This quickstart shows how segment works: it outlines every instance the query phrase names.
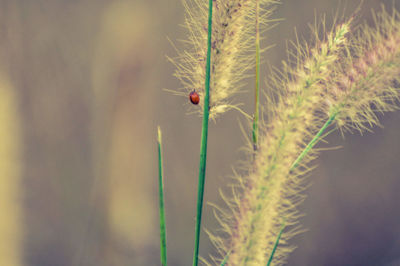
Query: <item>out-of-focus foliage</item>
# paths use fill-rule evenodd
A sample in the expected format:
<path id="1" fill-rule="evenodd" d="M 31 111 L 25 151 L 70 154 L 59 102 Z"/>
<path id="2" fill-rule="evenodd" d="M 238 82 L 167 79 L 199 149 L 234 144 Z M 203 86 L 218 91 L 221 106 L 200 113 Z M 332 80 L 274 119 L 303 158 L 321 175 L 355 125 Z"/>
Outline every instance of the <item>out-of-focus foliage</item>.
<path id="1" fill-rule="evenodd" d="M 20 172 L 21 168 L 20 157 L 20 150 L 21 140 L 19 120 L 18 104 L 15 92 L 9 81 L 4 73 L 0 73 L 0 175 L 1 179 L 0 188 L 0 210 L 2 210 L 2 215 L 0 219 L 0 265 L 18 266 L 22 265 L 22 253 L 21 247 L 22 239 L 21 206 L 21 199 L 22 193 L 20 181 Z"/>
<path id="2" fill-rule="evenodd" d="M 150 65 L 153 60 L 153 55 L 151 50 L 154 46 L 148 37 L 154 29 L 151 19 L 151 10 L 149 6 L 139 1 L 115 1 L 106 6 L 100 25 L 99 35 L 97 39 L 93 64 L 94 104 L 93 115 L 96 122 L 95 127 L 96 132 L 106 132 L 101 138 L 97 138 L 94 144 L 94 157 L 98 158 L 99 152 L 95 151 L 100 147 L 105 147 L 104 162 L 96 172 L 106 178 L 104 191 L 107 202 L 107 219 L 112 243 L 109 247 L 109 259 L 113 265 L 128 265 L 133 256 L 121 257 L 120 248 L 131 254 L 137 247 L 150 245 L 149 241 L 156 241 L 154 233 L 157 219 L 157 210 L 153 204 L 154 196 L 151 187 L 152 179 L 147 177 L 152 176 L 152 166 L 149 165 L 153 154 L 151 149 L 145 147 L 151 147 L 150 141 L 151 121 L 147 118 L 152 115 L 152 110 L 147 106 L 149 96 L 154 93 L 149 83 L 150 75 Z M 138 265 L 141 260 L 137 258 Z"/>

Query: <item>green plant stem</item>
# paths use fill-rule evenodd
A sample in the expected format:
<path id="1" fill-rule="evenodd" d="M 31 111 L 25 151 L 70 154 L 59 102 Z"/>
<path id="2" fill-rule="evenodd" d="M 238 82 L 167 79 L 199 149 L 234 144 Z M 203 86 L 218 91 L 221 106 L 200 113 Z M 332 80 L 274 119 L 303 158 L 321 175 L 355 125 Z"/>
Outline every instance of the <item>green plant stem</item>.
<path id="1" fill-rule="evenodd" d="M 211 47 L 212 25 L 212 16 L 213 0 L 209 0 L 208 28 L 207 54 L 206 71 L 205 84 L 204 105 L 201 140 L 200 158 L 199 167 L 198 189 L 197 208 L 196 222 L 195 235 L 195 242 L 193 260 L 193 266 L 197 266 L 198 264 L 199 247 L 201 226 L 202 213 L 203 203 L 204 190 L 205 178 L 206 167 L 207 147 L 208 129 L 209 115 L 209 94 L 210 76 L 211 54 Z"/>
<path id="2" fill-rule="evenodd" d="M 291 170 L 292 170 L 297 167 L 300 162 L 308 153 L 318 142 L 325 131 L 329 126 L 335 119 L 338 113 L 339 112 L 334 112 L 325 123 L 321 128 L 319 131 L 307 145 L 300 155 L 297 158 L 293 163 L 290 169 Z"/>
<path id="3" fill-rule="evenodd" d="M 225 266 L 229 258 L 230 252 L 227 254 L 226 255 L 220 265 L 221 266 Z"/>
<path id="4" fill-rule="evenodd" d="M 270 266 L 270 265 L 272 261 L 276 250 L 280 240 L 281 236 L 286 225 L 285 226 L 285 222 L 284 222 L 281 227 L 281 229 L 278 235 L 276 240 L 272 251 L 268 261 L 266 265 L 269 266 Z"/>
<path id="5" fill-rule="evenodd" d="M 300 155 L 298 156 L 292 165 L 290 169 L 291 170 L 292 170 L 297 167 L 300 162 L 308 153 L 318 142 L 321 138 L 326 130 L 335 119 L 338 113 L 338 111 L 334 111 L 318 132 L 313 138 L 307 145 Z M 278 235 L 272 251 L 269 259 L 267 263 L 267 266 L 271 264 L 274 255 L 280 240 L 282 234 L 285 227 L 285 222 L 284 222 Z"/>
<path id="6" fill-rule="evenodd" d="M 334 111 L 318 132 L 308 144 L 292 165 L 290 169 L 291 170 L 293 170 L 308 153 L 318 142 L 323 135 L 326 130 L 329 126 L 335 119 L 338 113 L 338 111 Z M 279 243 L 282 234 L 285 227 L 285 222 L 284 222 L 278 235 L 274 246 L 269 259 L 267 263 L 267 266 L 271 264 L 273 257 Z M 221 264 L 221 266 L 225 265 L 229 257 L 229 253 L 228 253 Z"/>
<path id="7" fill-rule="evenodd" d="M 164 199 L 164 195 L 163 172 L 163 168 L 162 145 L 162 139 L 161 130 L 159 126 L 158 128 L 158 150 L 159 172 L 159 210 L 160 232 L 160 254 L 161 264 L 162 266 L 166 266 L 167 264 L 167 260 L 166 239 L 166 233 L 165 216 Z"/>
<path id="8" fill-rule="evenodd" d="M 258 141 L 259 129 L 258 125 L 259 121 L 259 97 L 260 91 L 259 93 L 260 75 L 260 46 L 259 25 L 259 0 L 257 0 L 256 3 L 256 38 L 255 42 L 256 48 L 256 70 L 255 91 L 255 108 L 253 120 L 253 132 L 252 130 L 253 147 L 254 151 L 256 151 L 258 146 Z"/>

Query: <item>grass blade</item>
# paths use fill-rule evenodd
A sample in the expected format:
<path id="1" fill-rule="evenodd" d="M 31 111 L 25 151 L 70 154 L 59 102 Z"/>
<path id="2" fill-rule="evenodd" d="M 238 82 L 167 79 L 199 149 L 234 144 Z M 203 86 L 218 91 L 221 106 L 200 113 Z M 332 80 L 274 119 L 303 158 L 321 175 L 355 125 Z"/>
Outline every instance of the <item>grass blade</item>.
<path id="1" fill-rule="evenodd" d="M 276 240 L 272 251 L 268 261 L 267 264 L 267 266 L 271 266 L 270 265 L 273 259 L 273 257 L 278 245 L 282 234 L 284 229 L 285 229 L 285 221 L 282 225 L 281 229 L 278 235 Z"/>
<path id="2" fill-rule="evenodd" d="M 166 238 L 166 233 L 165 216 L 164 199 L 164 195 L 163 172 L 163 168 L 162 145 L 162 136 L 160 127 L 158 127 L 158 150 L 159 172 L 159 210 L 160 232 L 160 254 L 161 264 L 162 266 L 166 266 L 167 264 L 167 259 Z"/>
<path id="3" fill-rule="evenodd" d="M 205 176 L 206 169 L 207 147 L 208 132 L 209 114 L 209 98 L 210 76 L 211 54 L 211 47 L 212 25 L 212 16 L 213 0 L 209 0 L 208 28 L 207 55 L 206 68 L 205 87 L 203 117 L 202 128 L 201 143 L 200 156 L 199 169 L 198 188 L 197 211 L 196 219 L 195 238 L 195 243 L 193 259 L 193 266 L 198 266 L 199 245 L 200 239 L 201 224 L 203 201 L 204 192 Z"/>
<path id="4" fill-rule="evenodd" d="M 325 123 L 321 128 L 319 131 L 307 145 L 300 155 L 299 155 L 293 163 L 290 169 L 291 170 L 292 170 L 296 167 L 297 167 L 300 162 L 308 153 L 318 142 L 322 136 L 325 131 L 329 126 L 335 119 L 337 115 L 337 112 L 334 112 Z"/>
<path id="5" fill-rule="evenodd" d="M 221 265 L 219 266 L 225 266 L 229 258 L 230 252 L 227 254 L 226 255 L 221 263 Z"/>

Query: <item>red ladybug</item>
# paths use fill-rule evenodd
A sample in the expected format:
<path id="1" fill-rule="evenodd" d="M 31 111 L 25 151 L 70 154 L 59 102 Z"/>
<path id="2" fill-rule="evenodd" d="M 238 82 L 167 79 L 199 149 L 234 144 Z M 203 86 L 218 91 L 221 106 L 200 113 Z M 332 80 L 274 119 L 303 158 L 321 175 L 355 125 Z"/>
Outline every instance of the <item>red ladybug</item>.
<path id="1" fill-rule="evenodd" d="M 194 89 L 191 93 L 190 91 L 189 98 L 192 104 L 197 105 L 198 105 L 200 101 L 200 97 L 196 91 Z"/>

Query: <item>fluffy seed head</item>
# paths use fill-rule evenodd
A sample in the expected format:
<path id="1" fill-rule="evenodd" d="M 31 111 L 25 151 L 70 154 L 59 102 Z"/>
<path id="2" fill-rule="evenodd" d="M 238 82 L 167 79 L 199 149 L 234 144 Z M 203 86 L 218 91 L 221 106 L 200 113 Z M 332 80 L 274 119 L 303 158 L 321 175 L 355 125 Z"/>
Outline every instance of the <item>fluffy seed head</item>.
<path id="1" fill-rule="evenodd" d="M 399 96 L 400 66 L 400 17 L 398 12 L 394 11 L 390 15 L 384 10 L 380 13 L 375 15 L 376 27 L 372 28 L 366 25 L 360 28 L 352 40 L 347 46 L 341 56 L 341 64 L 337 66 L 326 84 L 326 97 L 334 105 L 328 112 L 337 112 L 338 114 L 336 121 L 341 130 L 355 129 L 361 131 L 372 125 L 379 123 L 375 112 L 391 111 L 397 108 L 396 102 Z"/>
<path id="2" fill-rule="evenodd" d="M 301 62 L 295 66 L 289 61 L 284 67 L 283 75 L 275 75 L 273 86 L 279 90 L 279 100 L 268 103 L 268 107 L 272 110 L 270 122 L 264 128 L 264 134 L 260 135 L 260 144 L 256 154 L 255 161 L 250 164 L 247 175 L 243 177 L 237 176 L 240 185 L 239 190 L 234 192 L 234 201 L 227 201 L 232 210 L 232 215 L 220 218 L 224 229 L 229 236 L 229 241 L 224 241 L 213 238 L 223 254 L 229 253 L 228 265 L 266 265 L 283 222 L 288 226 L 282 235 L 279 248 L 274 257 L 275 265 L 284 262 L 287 255 L 294 248 L 288 245 L 288 239 L 301 231 L 297 223 L 299 215 L 295 207 L 303 201 L 304 197 L 301 193 L 305 187 L 304 178 L 304 173 L 310 170 L 305 163 L 309 162 L 314 156 L 310 155 L 304 159 L 299 167 L 291 169 L 293 163 L 302 150 L 313 135 L 323 123 L 321 115 L 327 106 L 322 103 L 321 95 L 324 90 L 322 85 L 329 77 L 332 70 L 331 66 L 339 60 L 340 53 L 347 41 L 347 35 L 349 31 L 350 21 L 336 26 L 332 31 L 321 38 L 317 37 L 315 45 L 312 49 L 307 45 L 297 45 L 294 61 Z M 239 197 L 238 191 L 243 191 Z"/>
<path id="3" fill-rule="evenodd" d="M 273 260 L 274 265 L 283 265 L 287 256 L 293 249 L 288 243 L 288 239 L 301 231 L 297 220 L 301 215 L 296 208 L 304 199 L 302 192 L 306 186 L 304 179 L 306 173 L 311 169 L 309 164 L 316 154 L 313 150 L 296 167 L 292 164 L 328 118 L 333 118 L 341 129 L 356 129 L 361 131 L 378 122 L 376 112 L 390 111 L 395 109 L 400 91 L 400 16 L 396 10 L 391 15 L 384 11 L 376 16 L 376 28 L 365 26 L 348 37 L 350 22 L 340 25 L 322 41 L 317 40 L 315 47 L 311 50 L 305 44 L 297 49 L 296 67 L 290 67 L 290 62 L 286 65 L 283 77 L 277 79 L 274 88 L 285 88 L 278 101 L 271 101 L 268 106 L 273 109 L 270 121 L 265 127 L 255 161 L 251 165 L 246 176 L 236 175 L 238 189 L 234 190 L 232 200 L 226 200 L 232 212 L 231 216 L 225 213 L 218 218 L 229 237 L 229 242 L 217 237 L 212 237 L 223 255 L 228 254 L 228 265 L 265 265 L 274 245 L 282 223 L 287 225 Z"/>
<path id="4" fill-rule="evenodd" d="M 213 15 L 211 55 L 210 105 L 210 118 L 214 118 L 220 114 L 235 106 L 232 98 L 240 89 L 242 85 L 241 82 L 247 75 L 247 71 L 254 65 L 255 60 L 253 51 L 255 46 L 254 42 L 255 20 L 254 16 L 256 0 L 213 0 Z M 170 59 L 177 67 L 175 74 L 181 81 L 186 95 L 194 88 L 201 98 L 204 94 L 204 90 L 207 44 L 207 34 L 208 2 L 200 0 L 184 0 L 184 4 L 186 11 L 185 26 L 189 33 L 189 39 L 183 42 L 187 45 L 185 51 L 178 51 L 178 57 Z M 266 23 L 271 10 L 265 9 L 260 23 Z M 260 3 L 263 7 L 268 7 L 277 0 L 261 0 Z M 198 110 L 200 114 L 203 110 L 201 101 Z"/>

